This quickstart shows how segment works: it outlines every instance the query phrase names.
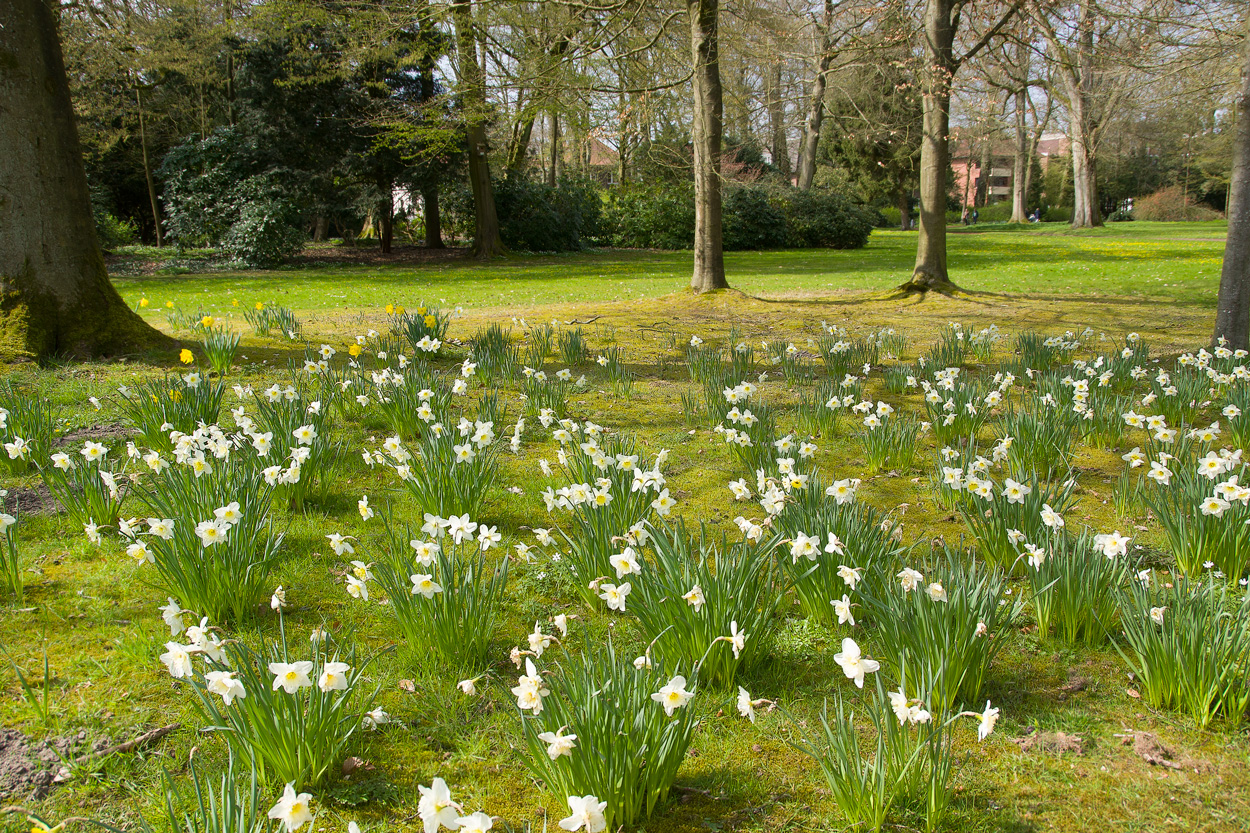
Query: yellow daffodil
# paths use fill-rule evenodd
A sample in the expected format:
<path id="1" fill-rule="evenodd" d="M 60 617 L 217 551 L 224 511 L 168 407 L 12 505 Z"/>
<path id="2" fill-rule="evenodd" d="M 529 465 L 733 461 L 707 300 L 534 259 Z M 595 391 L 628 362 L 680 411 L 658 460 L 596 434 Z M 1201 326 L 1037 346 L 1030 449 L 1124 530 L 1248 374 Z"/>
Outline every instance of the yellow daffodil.
<path id="1" fill-rule="evenodd" d="M 194 360 L 194 356 L 191 350 L 184 348 L 180 351 L 179 358 L 183 364 L 191 364 Z"/>

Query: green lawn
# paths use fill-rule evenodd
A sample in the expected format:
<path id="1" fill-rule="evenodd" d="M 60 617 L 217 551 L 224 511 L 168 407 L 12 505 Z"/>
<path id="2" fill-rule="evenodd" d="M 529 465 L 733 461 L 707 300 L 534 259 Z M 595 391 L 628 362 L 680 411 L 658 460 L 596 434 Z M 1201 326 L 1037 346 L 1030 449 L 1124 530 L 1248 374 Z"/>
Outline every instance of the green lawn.
<path id="1" fill-rule="evenodd" d="M 165 303 L 220 316 L 243 335 L 220 420 L 233 429 L 234 383 L 260 390 L 301 377 L 306 348 L 334 344 L 339 371 L 356 336 L 388 327 L 385 304 L 462 306 L 433 371 L 452 378 L 479 327 L 498 322 L 524 351 L 530 341 L 513 316 L 584 331 L 590 358 L 572 369 L 589 383 L 569 398 L 569 416 L 634 436 L 646 456 L 670 448 L 665 475 L 681 518 L 736 535 L 735 515 L 760 516 L 759 504 L 734 503 L 725 483 L 749 475 L 704 414 L 683 413 L 705 396 L 686 368 L 686 346 L 695 334 L 711 345 L 756 344 L 759 399 L 773 407 L 779 434 L 804 431 L 803 402 L 824 402 L 821 385 L 836 385 L 815 350 L 822 320 L 859 336 L 889 326 L 908 336 L 900 362 L 926 355 L 950 321 L 1000 328 L 1003 336 L 986 361 L 966 360 L 965 377 L 987 379 L 1014 360 L 1013 337 L 1024 329 L 1052 335 L 1091 329 L 1072 359 L 1117 353 L 1127 332 L 1140 332 L 1150 347 L 1150 374 L 1209 339 L 1225 225 L 1129 223 L 1077 234 L 1061 227 L 951 229 L 951 272 L 971 297 L 883 300 L 877 296 L 908 276 L 915 235 L 878 231 L 864 251 L 735 253 L 726 259 L 733 292 L 694 298 L 683 291 L 691 259 L 684 253 L 595 252 L 561 257 L 517 256 L 493 263 L 323 265 L 263 272 L 203 271 L 206 260 L 137 250 L 114 262 L 122 295 L 167 331 Z M 350 753 L 364 764 L 314 793 L 317 831 L 419 829 L 417 786 L 442 776 L 466 810 L 497 815 L 496 831 L 555 831 L 568 807 L 530 776 L 512 687 L 519 673 L 507 656 L 540 621 L 548 633 L 552 615 L 570 614 L 570 639 L 542 658 L 544 667 L 610 641 L 629 658 L 646 649 L 632 617 L 582 603 L 556 562 L 515 563 L 478 697 L 467 697 L 455 687 L 462 675 L 399 637 L 390 607 L 349 597 L 344 584 L 347 558 L 332 553 L 326 535 L 355 535 L 358 559 L 379 561 L 384 537 L 377 519 L 363 522 L 356 508 L 359 497 L 419 525 L 422 509 L 387 469 L 365 467 L 359 455 L 396 431 L 374 404 L 362 413 L 334 413 L 327 427 L 337 450 L 317 474 L 323 484 L 301 511 L 275 505 L 274 522 L 287 536 L 269 584 L 285 586 L 290 607 L 284 626 L 293 646 L 323 625 L 376 657 L 367 674 L 393 724 L 359 735 Z M 158 610 L 167 594 L 127 556 L 114 531 L 98 547 L 46 499 L 17 524 L 27 597 L 19 609 L 0 599 L 0 804 L 21 804 L 53 823 L 75 816 L 131 828 L 144 816 L 161 828 L 163 772 L 185 791 L 191 750 L 202 769 L 217 779 L 226 758 L 221 737 L 203 732 L 187 684 L 173 681 L 158 660 L 170 636 Z M 981 744 L 968 720 L 959 729 L 950 831 L 1238 831 L 1250 816 L 1250 748 L 1244 719 L 1221 718 L 1202 731 L 1185 715 L 1147 706 L 1114 646 L 1073 647 L 1039 635 L 1028 612 L 992 665 L 975 710 L 988 698 L 1002 711 L 997 729 Z M 808 831 L 845 829 L 819 768 L 789 744 L 817 728 L 822 703 L 840 693 L 861 707 L 873 684 L 858 692 L 833 659 L 844 636 L 854 635 L 869 656 L 882 656 L 881 635 L 873 625 L 821 627 L 805 618 L 787 594 L 768 656 L 739 680 L 754 696 L 777 702 L 752 724 L 736 715 L 734 689 L 700 688 L 691 704 L 701 722 L 672 795 L 640 829 L 651 831 Z M 858 498 L 901 523 L 906 563 L 923 568 L 934 544 L 976 546 L 964 524 L 937 497 L 930 480 L 940 445 L 930 436 L 918 440 L 913 462 L 870 475 L 854 421 L 816 431 L 814 464 L 826 479 L 863 477 Z M 122 412 L 117 388 L 186 369 L 171 355 L 112 362 L 9 365 L 6 379 L 58 408 L 66 452 L 98 439 L 119 459 L 135 433 Z M 1104 448 L 1077 441 L 1071 461 L 1076 503 L 1066 514 L 1068 527 L 1132 535 L 1135 557 L 1160 570 L 1173 569 L 1162 527 L 1140 502 L 1115 499 L 1126 449 L 1148 443 L 1140 431 Z M 519 454 L 503 450 L 498 477 L 477 520 L 500 527 L 505 551 L 559 520 L 544 511 L 539 460 L 555 462 L 558 444 L 531 414 Z M 4 791 L 16 773 L 15 729 L 35 744 L 49 737 L 68 759 L 176 721 L 181 728 L 145 749 L 72 763 L 69 779 L 41 797 Z M 256 337 L 241 322 L 242 311 L 259 302 L 285 304 L 305 321 L 307 345 Z M 525 407 L 521 378 L 469 385 L 468 412 L 492 388 L 507 407 L 502 442 Z M 870 372 L 863 397 L 924 415 L 921 393 L 888 391 L 881 370 L 897 362 L 883 355 Z M 1082 737 L 1082 754 L 1023 750 L 1013 739 L 1057 730 Z M 1122 740 L 1130 732 L 1151 732 L 1169 751 L 1170 766 L 1151 765 Z M 762 342 L 796 345 L 801 370 L 792 382 L 763 358 Z M 632 390 L 614 389 L 594 357 L 617 347 L 634 379 Z M 279 632 L 263 598 L 258 613 L 230 634 L 250 644 Z M 28 507 L 41 496 L 37 474 L 3 475 L 2 484 Z M 1194 402 L 1193 425 L 1220 419 L 1226 390 L 1206 404 Z M 983 454 L 1002 433 L 1001 411 L 978 434 Z M 923 817 L 905 810 L 894 830 L 923 829 Z M 132 493 L 122 513 L 147 518 L 148 508 Z M 0 832 L 31 829 L 15 816 L 0 816 Z M 1146 382 L 1115 389 L 1137 403 Z M 263 784 L 265 806 L 277 800 L 282 784 Z M 13 667 L 21 667 L 37 693 L 25 695 Z M 197 336 L 175 331 L 201 361 Z M 46 649 L 49 714 L 41 715 Z M 554 354 L 543 365 L 550 375 L 566 365 Z M 1010 592 L 1028 596 L 1028 582 L 1017 576 Z"/>
<path id="2" fill-rule="evenodd" d="M 486 265 L 464 260 L 419 266 L 330 265 L 270 271 L 169 274 L 160 271 L 149 277 L 115 279 L 125 297 L 136 304 L 141 296 L 150 299 L 149 316 L 160 318 L 159 311 L 169 300 L 181 307 L 225 311 L 232 299 L 275 301 L 298 311 L 349 309 L 417 299 L 473 309 L 523 308 L 569 302 L 588 303 L 657 297 L 678 291 L 687 285 L 692 256 L 687 252 L 605 251 L 562 256 L 518 255 Z M 1062 224 L 1044 224 L 1017 231 L 1009 226 L 950 229 L 950 266 L 953 280 L 971 291 L 1020 293 L 1032 297 L 1104 295 L 1165 298 L 1180 304 L 1209 304 L 1212 281 L 1218 281 L 1225 223 L 1133 223 L 1074 233 Z M 763 299 L 884 290 L 903 282 L 914 261 L 915 233 L 876 230 L 865 249 L 850 251 L 816 250 L 727 253 L 726 268 L 732 287 Z"/>

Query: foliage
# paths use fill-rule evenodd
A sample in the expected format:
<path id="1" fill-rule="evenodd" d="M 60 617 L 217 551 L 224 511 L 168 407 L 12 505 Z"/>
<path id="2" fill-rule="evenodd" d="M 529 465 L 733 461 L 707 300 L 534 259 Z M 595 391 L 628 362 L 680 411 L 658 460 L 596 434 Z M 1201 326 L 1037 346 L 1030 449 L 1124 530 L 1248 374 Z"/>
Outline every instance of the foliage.
<path id="1" fill-rule="evenodd" d="M 540 252 L 577 251 L 588 247 L 600 233 L 601 198 L 593 182 L 576 180 L 562 180 L 554 187 L 519 175 L 494 182 L 496 208 L 500 221 L 500 234 L 505 244 L 512 249 Z"/>

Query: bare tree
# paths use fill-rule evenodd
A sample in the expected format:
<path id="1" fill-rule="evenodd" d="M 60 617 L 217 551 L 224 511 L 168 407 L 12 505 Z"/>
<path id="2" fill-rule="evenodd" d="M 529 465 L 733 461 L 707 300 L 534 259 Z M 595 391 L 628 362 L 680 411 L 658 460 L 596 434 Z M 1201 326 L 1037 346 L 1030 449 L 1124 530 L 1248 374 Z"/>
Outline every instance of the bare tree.
<path id="1" fill-rule="evenodd" d="M 451 8 L 456 31 L 460 97 L 464 113 L 468 151 L 469 178 L 475 206 L 475 223 L 474 256 L 483 259 L 489 259 L 504 252 L 490 174 L 486 125 L 487 109 L 485 76 L 478 57 L 478 39 L 474 20 L 472 0 L 453 0 Z"/>

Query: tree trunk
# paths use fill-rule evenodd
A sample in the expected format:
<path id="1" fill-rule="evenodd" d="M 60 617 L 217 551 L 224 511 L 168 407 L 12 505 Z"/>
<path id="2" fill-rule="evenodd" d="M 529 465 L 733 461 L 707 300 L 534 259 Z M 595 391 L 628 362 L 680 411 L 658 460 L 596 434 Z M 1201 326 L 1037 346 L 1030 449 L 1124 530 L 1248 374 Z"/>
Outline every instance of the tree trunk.
<path id="1" fill-rule="evenodd" d="M 469 176 L 475 210 L 475 225 L 474 256 L 480 259 L 489 259 L 506 252 L 502 241 L 490 173 L 486 124 L 487 107 L 484 76 L 477 52 L 477 40 L 473 19 L 472 0 L 453 0 L 452 9 L 456 29 L 461 105 L 465 113 Z"/>
<path id="2" fill-rule="evenodd" d="M 425 232 L 425 247 L 432 249 L 445 249 L 441 236 L 441 216 L 439 202 L 439 189 L 437 184 L 429 184 L 422 187 L 422 195 Z"/>
<path id="3" fill-rule="evenodd" d="M 949 166 L 949 109 L 952 83 L 957 65 L 953 56 L 955 26 L 952 17 L 953 0 L 927 0 L 925 12 L 925 69 L 922 80 L 923 127 L 921 152 L 919 226 L 916 261 L 911 279 L 899 288 L 908 292 L 936 290 L 948 292 L 954 288 L 948 274 L 946 237 L 947 173 Z"/>
<path id="4" fill-rule="evenodd" d="M 509 176 L 520 172 L 525 164 L 535 121 L 535 113 L 527 107 L 525 113 L 515 126 L 513 140 L 510 144 L 506 169 Z"/>
<path id="5" fill-rule="evenodd" d="M 151 209 L 153 213 L 156 244 L 158 248 L 163 247 L 163 238 L 162 221 L 159 203 L 154 184 L 147 146 L 145 120 L 141 97 L 140 87 L 136 84 L 135 90 L 140 131 L 142 158 L 147 188 Z"/>
<path id="6" fill-rule="evenodd" d="M 1230 187 L 1227 236 L 1217 303 L 1217 310 L 1212 346 L 1217 346 L 1221 337 L 1226 340 L 1226 346 L 1233 350 L 1250 348 L 1250 241 L 1250 31 L 1247 32 L 1241 81 L 1242 85 L 1235 109 L 1234 156 Z"/>
<path id="7" fill-rule="evenodd" d="M 173 347 L 174 342 L 145 323 L 123 300 L 109 281 L 94 227 L 87 184 L 55 19 L 47 0 L 6 0 L 0 4 L 0 168 L 0 326 L 0 355 L 41 357 L 59 355 L 81 357 L 122 354 L 144 349 Z"/>
<path id="8" fill-rule="evenodd" d="M 897 201 L 897 205 L 900 213 L 900 229 L 904 231 L 910 230 L 911 226 L 911 208 L 910 204 L 911 196 L 909 191 L 905 190 L 899 192 Z"/>
<path id="9" fill-rule="evenodd" d="M 555 189 L 558 176 L 558 168 L 560 159 L 559 122 L 558 114 L 554 110 L 549 114 L 550 131 L 549 156 L 549 165 L 547 173 L 547 185 Z"/>
<path id="10" fill-rule="evenodd" d="M 327 236 L 329 223 L 327 217 L 323 214 L 318 214 L 314 217 L 313 238 L 313 242 L 324 242 Z"/>
<path id="11" fill-rule="evenodd" d="M 812 84 L 812 88 L 807 115 L 804 124 L 798 158 L 797 187 L 803 191 L 811 188 L 814 178 L 816 158 L 824 112 L 824 103 L 829 71 L 833 58 L 833 44 L 832 27 L 834 0 L 825 0 L 824 24 L 825 30 L 817 72 Z"/>
<path id="12" fill-rule="evenodd" d="M 784 179 L 789 180 L 791 176 L 790 162 L 785 119 L 785 108 L 782 92 L 782 67 L 779 60 L 768 71 L 767 81 L 768 111 L 771 140 L 771 153 L 773 164 Z"/>
<path id="13" fill-rule="evenodd" d="M 392 254 L 393 239 L 394 202 L 393 197 L 393 183 L 385 181 L 379 184 L 383 192 L 383 196 L 378 205 L 380 248 L 382 254 Z"/>
<path id="14" fill-rule="evenodd" d="M 1009 222 L 1020 224 L 1027 223 L 1027 203 L 1028 170 L 1030 166 L 1027 125 L 1025 115 L 1027 87 L 1023 87 L 1015 92 L 1015 127 L 1016 131 L 1013 164 L 1012 193 L 1012 214 Z"/>
<path id="15" fill-rule="evenodd" d="M 686 0 L 690 19 L 694 106 L 693 131 L 695 190 L 695 220 L 694 265 L 690 289 L 700 293 L 728 288 L 724 267 L 722 242 L 721 157 L 723 122 L 723 95 L 719 71 L 718 38 L 718 0 Z"/>
<path id="16" fill-rule="evenodd" d="M 1103 226 L 1097 196 L 1095 162 L 1089 126 L 1086 117 L 1086 107 L 1079 91 L 1074 91 L 1070 99 L 1071 143 L 1074 206 L 1071 224 L 1073 228 Z"/>

